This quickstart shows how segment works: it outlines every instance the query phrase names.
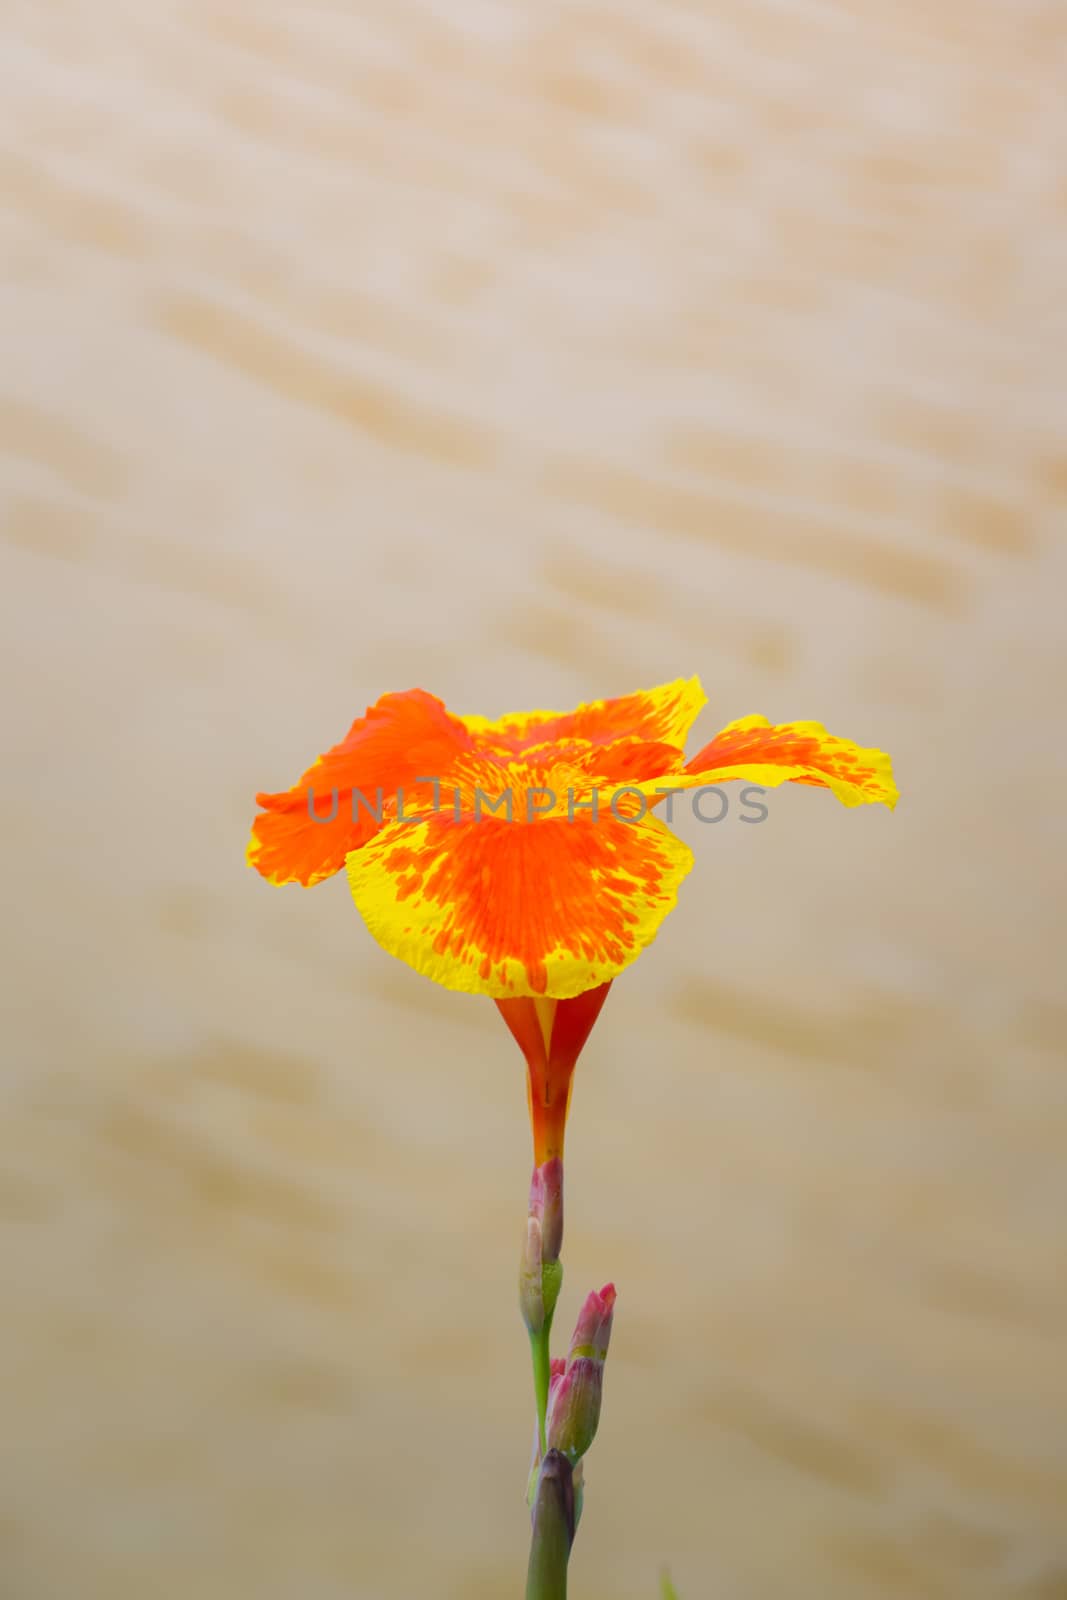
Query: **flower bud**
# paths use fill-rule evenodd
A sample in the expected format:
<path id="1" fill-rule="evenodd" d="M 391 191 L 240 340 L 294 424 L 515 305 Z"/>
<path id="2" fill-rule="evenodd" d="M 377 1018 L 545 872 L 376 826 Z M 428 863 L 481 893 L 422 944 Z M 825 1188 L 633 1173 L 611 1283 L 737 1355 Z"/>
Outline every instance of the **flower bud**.
<path id="1" fill-rule="evenodd" d="M 527 1226 L 520 1265 L 519 1284 L 520 1308 L 525 1325 L 532 1336 L 540 1334 L 550 1321 L 557 1301 L 562 1278 L 559 1256 L 562 1240 L 562 1162 L 553 1159 L 534 1170 L 531 1182 Z"/>
<path id="2" fill-rule="evenodd" d="M 566 1456 L 573 1466 L 579 1461 L 592 1444 L 600 1416 L 603 1380 L 603 1363 L 587 1358 L 581 1358 L 568 1363 L 566 1372 L 557 1391 L 547 1427 L 548 1445 Z"/>
<path id="3" fill-rule="evenodd" d="M 604 1364 L 609 1344 L 616 1296 L 614 1286 L 609 1284 L 602 1291 L 589 1294 L 580 1312 L 563 1376 L 553 1386 L 547 1426 L 548 1448 L 559 1450 L 574 1467 L 591 1446 L 598 1426 L 602 1397 Z"/>
<path id="4" fill-rule="evenodd" d="M 612 1327 L 614 1306 L 617 1298 L 614 1284 L 608 1284 L 600 1291 L 591 1291 L 580 1311 L 571 1344 L 568 1360 L 578 1357 L 588 1356 L 603 1362 L 606 1357 Z"/>

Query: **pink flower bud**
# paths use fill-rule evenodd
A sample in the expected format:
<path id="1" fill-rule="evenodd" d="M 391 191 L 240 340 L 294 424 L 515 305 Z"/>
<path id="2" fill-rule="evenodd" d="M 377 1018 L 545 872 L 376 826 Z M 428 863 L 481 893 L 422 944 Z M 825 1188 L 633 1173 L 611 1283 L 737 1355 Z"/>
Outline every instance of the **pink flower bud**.
<path id="1" fill-rule="evenodd" d="M 557 1450 L 575 1466 L 592 1444 L 598 1426 L 602 1399 L 604 1365 L 610 1339 L 616 1293 L 612 1284 L 599 1291 L 590 1293 L 581 1309 L 563 1375 L 551 1387 L 547 1431 L 548 1446 Z"/>
<path id="2" fill-rule="evenodd" d="M 529 1204 L 530 1215 L 538 1217 L 543 1229 L 543 1257 L 546 1262 L 558 1260 L 562 1244 L 563 1226 L 563 1164 L 559 1158 L 554 1158 L 535 1168 L 532 1175 Z"/>
<path id="3" fill-rule="evenodd" d="M 614 1306 L 617 1297 L 614 1285 L 609 1283 L 600 1291 L 591 1291 L 581 1309 L 571 1342 L 570 1359 L 580 1356 L 589 1356 L 602 1362 L 606 1356 L 612 1327 Z"/>
<path id="4" fill-rule="evenodd" d="M 561 1161 L 553 1159 L 534 1169 L 531 1180 L 528 1218 L 519 1273 L 519 1302 L 523 1320 L 530 1334 L 537 1335 L 550 1323 L 558 1295 L 562 1272 L 559 1262 L 563 1223 L 563 1170 Z"/>

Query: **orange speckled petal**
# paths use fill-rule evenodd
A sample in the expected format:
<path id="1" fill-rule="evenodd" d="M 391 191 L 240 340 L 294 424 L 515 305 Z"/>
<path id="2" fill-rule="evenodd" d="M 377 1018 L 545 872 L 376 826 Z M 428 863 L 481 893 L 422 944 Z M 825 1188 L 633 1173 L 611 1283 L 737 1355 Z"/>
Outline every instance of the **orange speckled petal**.
<path id="1" fill-rule="evenodd" d="M 605 745 L 629 738 L 683 748 L 690 728 L 707 701 L 698 677 L 673 681 L 647 691 L 583 704 L 571 712 L 537 711 L 510 715 L 496 721 L 474 716 L 462 718 L 466 727 L 488 746 L 520 751 L 547 743 L 577 739 Z"/>
<path id="2" fill-rule="evenodd" d="M 569 738 L 524 746 L 521 751 L 503 752 L 500 746 L 485 745 L 480 759 L 484 762 L 493 762 L 502 772 L 539 768 L 543 771 L 558 773 L 566 767 L 575 787 L 584 785 L 588 788 L 623 784 L 676 771 L 684 761 L 683 748 L 665 742 L 626 738 L 607 743 L 578 738 Z"/>
<path id="3" fill-rule="evenodd" d="M 880 750 L 864 748 L 828 733 L 819 722 L 807 722 L 773 725 L 763 716 L 750 716 L 729 724 L 680 771 L 661 781 L 666 785 L 689 788 L 741 778 L 768 788 L 789 781 L 828 788 L 848 807 L 876 801 L 893 808 L 898 798 L 890 757 Z M 647 793 L 653 793 L 653 784 L 637 784 Z"/>
<path id="4" fill-rule="evenodd" d="M 388 815 L 384 807 L 405 787 L 413 810 L 421 792 L 430 793 L 429 785 L 416 792 L 415 777 L 441 777 L 460 754 L 469 751 L 474 741 L 459 719 L 448 713 L 440 700 L 419 689 L 385 695 L 353 723 L 345 739 L 318 758 L 291 789 L 277 794 L 257 794 L 256 801 L 264 809 L 254 822 L 246 860 L 273 884 L 295 882 L 310 887 L 341 870 L 347 854 L 371 838 Z"/>
<path id="5" fill-rule="evenodd" d="M 502 998 L 520 995 L 571 997 L 609 981 L 650 943 L 675 902 L 678 885 L 692 865 L 692 852 L 654 817 L 630 824 L 607 817 L 549 817 L 527 824 L 494 818 L 455 823 L 446 812 L 408 824 L 394 822 L 347 859 L 351 893 L 372 934 L 387 951 L 447 988 Z"/>

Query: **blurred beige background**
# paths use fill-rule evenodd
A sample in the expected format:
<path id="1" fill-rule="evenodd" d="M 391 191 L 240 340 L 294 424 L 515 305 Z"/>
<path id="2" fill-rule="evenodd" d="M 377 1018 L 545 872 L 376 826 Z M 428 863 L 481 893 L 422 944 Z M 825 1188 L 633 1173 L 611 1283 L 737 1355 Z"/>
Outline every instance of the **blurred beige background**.
<path id="1" fill-rule="evenodd" d="M 698 862 L 654 950 L 617 985 L 579 1069 L 571 1143 L 565 1325 L 586 1288 L 615 1277 L 620 1309 L 572 1582 L 576 1600 L 653 1600 L 666 1561 L 685 1600 L 1067 1596 L 1067 1086 L 1065 1082 L 1063 728 L 1067 369 L 1067 11 L 1060 0 L 379 1 L 281 6 L 254 0 L 16 1 L 0 14 L 0 432 L 6 721 L 2 1216 L 0 1591 L 4 1600 L 494 1600 L 522 1592 L 530 1402 L 514 1281 L 529 1156 L 520 1058 L 490 1004 L 434 989 L 371 944 L 342 884 L 273 892 L 242 863 L 255 789 L 283 787 L 381 691 L 423 685 L 463 712 L 561 706 L 699 671 L 712 700 L 698 733 L 750 712 L 809 718 L 893 752 L 904 797 L 897 813 L 845 811 L 816 790 L 778 791 L 763 828 L 685 826 Z"/>

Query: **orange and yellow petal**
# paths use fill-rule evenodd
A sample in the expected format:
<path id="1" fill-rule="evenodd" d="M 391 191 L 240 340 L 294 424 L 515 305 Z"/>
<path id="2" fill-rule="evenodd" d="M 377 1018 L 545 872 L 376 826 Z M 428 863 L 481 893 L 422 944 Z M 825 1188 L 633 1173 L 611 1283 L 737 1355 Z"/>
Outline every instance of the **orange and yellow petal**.
<path id="1" fill-rule="evenodd" d="M 531 802 L 535 813 L 569 814 L 570 805 L 588 809 L 593 791 L 598 792 L 606 809 L 616 789 L 677 771 L 685 756 L 676 746 L 629 739 L 599 746 L 587 740 L 571 739 L 564 742 L 534 746 L 518 754 L 485 749 L 459 754 L 439 789 L 439 806 L 452 809 L 453 820 L 470 820 L 477 811 L 480 815 L 505 806 L 510 795 L 512 818 L 527 821 L 527 796 L 537 791 Z M 413 816 L 420 806 L 405 801 L 405 814 Z"/>
<path id="2" fill-rule="evenodd" d="M 707 702 L 698 677 L 673 681 L 649 690 L 583 704 L 569 712 L 541 711 L 513 714 L 495 721 L 473 715 L 462 719 L 468 730 L 487 746 L 523 752 L 535 746 L 577 739 L 602 746 L 628 739 L 673 746 L 681 750 L 696 717 Z"/>
<path id="3" fill-rule="evenodd" d="M 830 789 L 848 807 L 877 801 L 893 809 L 898 798 L 890 757 L 880 750 L 863 748 L 848 740 L 829 734 L 819 722 L 807 722 L 773 725 L 763 716 L 749 716 L 728 725 L 678 772 L 666 781 L 672 786 L 691 788 L 742 779 L 767 788 L 789 781 Z M 652 794 L 652 785 L 638 784 L 647 793 Z"/>
<path id="4" fill-rule="evenodd" d="M 440 700 L 419 689 L 385 695 L 353 723 L 344 739 L 317 759 L 292 788 L 277 794 L 257 794 L 256 801 L 264 810 L 254 821 L 246 860 L 271 882 L 313 885 L 341 870 L 348 853 L 366 842 L 383 823 L 399 789 L 407 788 L 413 805 L 423 795 L 416 794 L 415 777 L 439 777 L 474 741 L 460 719 L 449 714 Z"/>
<path id="5" fill-rule="evenodd" d="M 603 743 L 585 739 L 570 739 L 529 746 L 507 758 L 497 755 L 498 760 L 507 760 L 509 766 L 521 763 L 559 769 L 565 767 L 572 773 L 575 784 L 584 784 L 587 788 L 626 784 L 634 781 L 653 778 L 676 771 L 685 760 L 682 747 L 663 742 L 629 738 Z"/>
<path id="6" fill-rule="evenodd" d="M 409 824 L 393 822 L 347 858 L 347 871 L 354 900 L 373 936 L 387 951 L 447 988 L 502 998 L 525 995 L 566 998 L 606 983 L 632 962 L 651 941 L 676 900 L 678 886 L 692 865 L 692 852 L 655 818 L 629 823 L 605 818 L 551 816 L 528 824 L 493 818 L 457 823 L 445 812 Z"/>
<path id="7" fill-rule="evenodd" d="M 584 767 L 590 784 L 598 787 L 613 783 L 620 786 L 660 777 L 675 771 L 684 759 L 681 748 L 664 742 L 629 739 L 594 747 Z"/>
<path id="8" fill-rule="evenodd" d="M 255 817 L 246 855 L 247 862 L 274 886 L 296 881 L 306 887 L 312 886 L 335 874 L 343 865 L 346 854 L 362 840 L 362 833 L 352 822 L 351 803 L 344 805 L 338 800 L 337 814 L 331 820 L 314 821 L 308 811 L 306 796 L 299 805 L 286 803 L 287 796 L 257 795 L 257 803 L 268 808 Z M 330 816 L 331 803 L 329 795 L 312 799 L 316 810 L 321 803 L 323 819 Z"/>

